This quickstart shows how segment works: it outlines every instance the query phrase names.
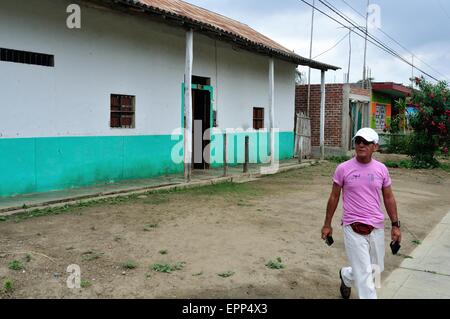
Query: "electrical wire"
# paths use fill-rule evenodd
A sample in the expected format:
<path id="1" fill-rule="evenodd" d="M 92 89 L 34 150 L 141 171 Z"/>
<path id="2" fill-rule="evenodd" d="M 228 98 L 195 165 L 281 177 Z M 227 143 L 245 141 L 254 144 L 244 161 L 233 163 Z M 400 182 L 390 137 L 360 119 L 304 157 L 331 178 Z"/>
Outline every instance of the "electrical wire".
<path id="1" fill-rule="evenodd" d="M 378 30 L 404 50 L 410 54 L 415 58 L 421 62 L 435 72 L 447 80 L 449 80 L 446 75 L 442 74 L 441 72 L 437 70 L 426 62 L 421 59 L 414 53 L 410 50 L 400 43 L 394 38 L 380 28 L 378 28 Z M 345 0 L 340 0 L 362 18 L 366 19 L 366 17 L 352 6 Z M 443 4 L 439 2 L 441 6 Z"/>
<path id="2" fill-rule="evenodd" d="M 393 50 L 388 47 L 379 40 L 373 38 L 373 36 L 368 34 L 371 39 L 367 41 L 388 53 L 401 60 L 405 63 L 411 66 L 436 81 L 440 81 L 438 79 L 431 75 L 427 72 L 415 66 L 408 61 Z M 308 2 L 304 0 L 298 0 L 315 9 L 316 10 L 342 26 L 350 30 L 362 38 L 364 38 L 366 33 L 365 30 L 363 35 L 355 31 L 355 30 L 339 21 L 325 12 L 315 6 L 312 5 Z M 360 31 L 364 29 L 352 23 L 350 23 Z M 343 18 L 347 21 L 342 15 L 332 10 Z M 323 3 L 321 0 L 318 1 Z"/>
<path id="3" fill-rule="evenodd" d="M 326 50 L 318 55 L 312 58 L 315 59 L 330 51 L 336 47 L 344 40 L 348 37 L 348 36 L 347 32 L 341 39 L 330 48 Z"/>

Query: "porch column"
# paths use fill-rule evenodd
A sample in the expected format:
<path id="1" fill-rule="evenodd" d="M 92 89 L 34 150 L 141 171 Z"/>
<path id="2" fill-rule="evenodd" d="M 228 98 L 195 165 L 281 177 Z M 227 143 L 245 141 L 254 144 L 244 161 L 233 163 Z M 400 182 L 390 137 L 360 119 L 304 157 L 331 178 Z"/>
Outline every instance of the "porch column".
<path id="1" fill-rule="evenodd" d="M 274 120 L 274 107 L 275 103 L 274 84 L 274 59 L 270 57 L 269 66 L 269 116 L 270 150 L 270 161 L 271 165 L 274 165 L 275 161 L 274 155 L 275 153 L 275 143 Z"/>
<path id="2" fill-rule="evenodd" d="M 320 111 L 320 145 L 321 159 L 324 160 L 325 156 L 325 92 L 326 94 L 325 85 L 325 70 L 321 70 L 321 90 Z"/>
<path id="3" fill-rule="evenodd" d="M 186 59 L 185 64 L 184 87 L 184 116 L 185 120 L 184 139 L 184 174 L 186 183 L 191 181 L 192 163 L 192 78 L 193 56 L 193 31 L 191 28 L 186 34 Z"/>

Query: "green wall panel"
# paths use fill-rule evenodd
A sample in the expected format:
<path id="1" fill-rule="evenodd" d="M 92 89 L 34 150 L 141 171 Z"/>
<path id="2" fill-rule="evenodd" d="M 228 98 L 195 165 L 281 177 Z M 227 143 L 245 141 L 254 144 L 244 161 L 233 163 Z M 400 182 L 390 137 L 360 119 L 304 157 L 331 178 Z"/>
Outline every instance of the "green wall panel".
<path id="1" fill-rule="evenodd" d="M 157 136 L 98 137 L 66 137 L 44 138 L 10 139 L 0 139 L 0 196 L 9 196 L 28 193 L 67 189 L 98 184 L 110 183 L 125 180 L 154 177 L 167 174 L 183 172 L 184 167 L 183 163 L 174 163 L 171 156 L 173 147 L 180 142 L 183 138 L 173 140 L 169 134 Z M 234 142 L 234 153 L 229 158 L 230 165 L 236 165 L 244 162 L 244 147 L 246 134 L 250 136 L 250 162 L 266 162 L 269 148 L 268 140 L 268 133 L 236 133 L 229 136 Z M 279 137 L 279 159 L 293 158 L 294 133 L 290 132 L 280 132 Z M 223 156 L 223 135 L 218 134 L 213 136 L 211 147 L 211 159 L 216 161 L 211 167 L 221 167 Z M 182 160 L 182 149 L 180 149 L 180 157 Z M 266 150 L 259 154 L 259 149 Z"/>
<path id="2" fill-rule="evenodd" d="M 5 195 L 9 195 L 32 192 L 36 189 L 35 160 L 35 139 L 0 139 L 0 196 Z"/>
<path id="3" fill-rule="evenodd" d="M 183 171 L 183 165 L 172 163 L 171 154 L 172 147 L 178 141 L 172 141 L 170 135 L 162 135 L 160 136 L 101 137 L 70 137 L 48 138 L 12 139 L 0 139 L 0 196 L 8 196 L 27 193 L 66 189 L 91 185 L 116 182 L 121 180 L 154 177 L 160 175 L 179 172 Z"/>

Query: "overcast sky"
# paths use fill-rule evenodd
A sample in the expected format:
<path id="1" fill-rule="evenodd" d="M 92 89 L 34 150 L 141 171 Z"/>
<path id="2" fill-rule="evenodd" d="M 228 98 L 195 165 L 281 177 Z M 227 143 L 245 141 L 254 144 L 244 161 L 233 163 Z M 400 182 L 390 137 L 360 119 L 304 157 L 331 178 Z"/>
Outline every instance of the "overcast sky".
<path id="1" fill-rule="evenodd" d="M 439 79 L 450 81 L 450 0 L 371 0 L 370 4 L 376 4 L 380 7 L 381 29 L 417 56 L 414 64 L 426 72 Z M 299 0 L 186 0 L 191 3 L 234 19 L 244 23 L 304 57 L 309 57 L 309 45 L 311 21 L 311 8 Z M 408 84 L 412 73 L 412 67 L 369 43 L 367 53 L 367 64 L 375 81 L 391 81 Z M 348 30 L 316 11 L 314 27 L 313 50 L 312 56 L 315 57 L 333 46 L 348 33 Z M 342 82 L 348 69 L 349 51 L 349 40 L 347 36 L 341 43 L 332 50 L 316 58 L 319 61 L 338 66 L 343 70 L 327 72 L 326 82 Z M 352 55 L 350 74 L 350 81 L 355 82 L 362 79 L 364 40 L 355 34 L 351 35 Z M 368 31 L 410 62 L 413 56 L 376 29 L 372 29 Z M 343 0 L 327 0 L 361 26 L 365 26 L 365 19 L 345 4 Z M 358 12 L 365 14 L 367 0 L 344 0 Z M 311 79 L 315 84 L 320 80 L 320 72 L 313 69 Z M 337 18 L 328 8 L 316 0 L 316 6 Z M 420 71 L 414 69 L 414 76 L 421 75 Z M 305 68 L 300 68 L 301 71 L 307 73 Z M 314 0 L 305 0 L 310 3 Z M 425 64 L 417 59 L 423 60 Z"/>

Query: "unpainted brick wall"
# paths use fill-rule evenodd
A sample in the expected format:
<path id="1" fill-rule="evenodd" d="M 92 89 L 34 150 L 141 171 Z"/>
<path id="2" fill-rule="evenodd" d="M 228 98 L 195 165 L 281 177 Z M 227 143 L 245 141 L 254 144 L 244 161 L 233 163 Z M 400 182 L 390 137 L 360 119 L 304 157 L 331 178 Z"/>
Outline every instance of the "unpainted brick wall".
<path id="1" fill-rule="evenodd" d="M 334 147 L 341 147 L 342 127 L 343 89 L 343 84 L 326 84 L 325 115 L 325 146 Z M 310 104 L 311 129 L 312 131 L 312 146 L 320 146 L 320 85 L 311 85 Z M 307 85 L 300 85 L 296 87 L 296 113 L 303 112 L 306 114 L 307 106 Z"/>

